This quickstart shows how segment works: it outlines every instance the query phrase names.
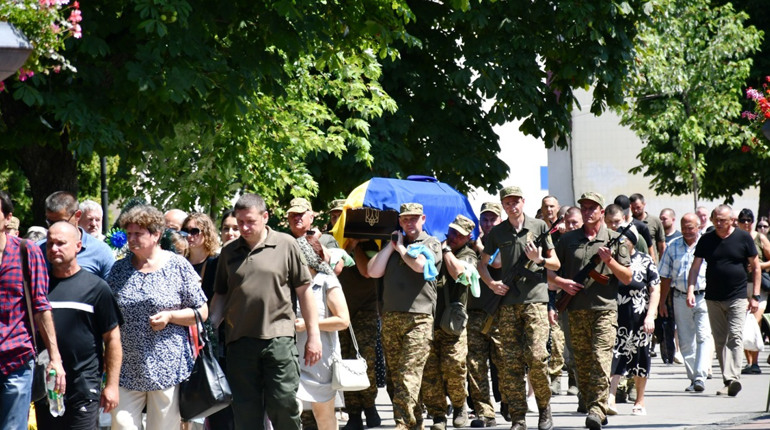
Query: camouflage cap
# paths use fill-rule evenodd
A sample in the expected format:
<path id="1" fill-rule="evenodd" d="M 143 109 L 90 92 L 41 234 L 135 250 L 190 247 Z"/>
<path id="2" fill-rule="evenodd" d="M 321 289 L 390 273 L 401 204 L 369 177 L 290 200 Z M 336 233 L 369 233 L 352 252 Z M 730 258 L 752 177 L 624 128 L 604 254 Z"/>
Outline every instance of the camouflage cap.
<path id="1" fill-rule="evenodd" d="M 496 214 L 498 216 L 502 216 L 502 206 L 500 203 L 494 202 L 484 202 L 481 207 L 480 214 L 483 214 L 485 212 L 492 212 Z"/>
<path id="2" fill-rule="evenodd" d="M 343 210 L 344 209 L 345 199 L 335 199 L 330 203 L 329 207 L 329 211 Z"/>
<path id="3" fill-rule="evenodd" d="M 451 228 L 455 230 L 459 233 L 464 236 L 471 234 L 475 227 L 475 223 L 468 218 L 462 215 L 457 215 L 453 222 L 449 224 L 449 228 Z"/>
<path id="4" fill-rule="evenodd" d="M 307 211 L 312 211 L 312 207 L 310 203 L 307 199 L 303 198 L 295 198 L 290 201 L 290 209 L 286 212 L 290 214 L 293 213 L 303 213 Z"/>
<path id="5" fill-rule="evenodd" d="M 19 230 L 20 225 L 20 221 L 17 217 L 13 216 L 6 222 L 6 228 L 15 230 Z"/>
<path id="6" fill-rule="evenodd" d="M 400 212 L 399 216 L 408 215 L 423 215 L 423 206 L 418 203 L 403 203 L 400 207 Z"/>
<path id="7" fill-rule="evenodd" d="M 604 208 L 604 199 L 602 195 L 596 192 L 589 191 L 591 192 L 586 192 L 582 194 L 580 198 L 577 202 L 579 204 L 584 200 L 591 201 L 597 203 L 600 207 Z"/>
<path id="8" fill-rule="evenodd" d="M 509 186 L 502 189 L 499 194 L 500 195 L 500 199 L 501 201 L 505 198 L 510 196 L 523 197 L 523 193 L 520 187 L 516 186 Z"/>

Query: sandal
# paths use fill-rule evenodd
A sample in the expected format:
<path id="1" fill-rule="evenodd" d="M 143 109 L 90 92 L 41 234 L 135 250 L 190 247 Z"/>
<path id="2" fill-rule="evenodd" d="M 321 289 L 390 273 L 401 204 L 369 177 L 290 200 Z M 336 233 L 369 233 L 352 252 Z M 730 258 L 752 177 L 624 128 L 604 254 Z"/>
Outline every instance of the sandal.
<path id="1" fill-rule="evenodd" d="M 646 416 L 647 414 L 645 407 L 640 405 L 635 405 L 632 409 L 632 415 L 639 416 Z"/>

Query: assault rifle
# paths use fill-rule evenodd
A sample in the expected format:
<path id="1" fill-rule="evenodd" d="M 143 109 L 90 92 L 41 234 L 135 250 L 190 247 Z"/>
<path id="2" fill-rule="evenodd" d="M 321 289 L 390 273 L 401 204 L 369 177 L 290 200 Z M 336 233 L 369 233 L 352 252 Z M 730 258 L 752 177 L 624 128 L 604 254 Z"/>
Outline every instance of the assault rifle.
<path id="1" fill-rule="evenodd" d="M 575 283 L 583 284 L 589 277 L 600 284 L 606 286 L 609 282 L 609 277 L 598 272 L 594 269 L 602 262 L 597 252 L 589 261 L 572 279 Z M 563 292 L 556 301 L 555 307 L 560 313 L 565 311 L 574 296 Z M 631 226 L 632 222 L 618 230 L 619 235 L 609 240 L 605 246 L 609 248 L 614 246 Z M 583 290 L 581 289 L 576 294 Z"/>
<path id="2" fill-rule="evenodd" d="M 517 285 L 522 278 L 531 277 L 542 277 L 545 272 L 535 272 L 531 270 L 532 261 L 527 256 L 524 251 L 517 262 L 508 269 L 502 281 L 509 289 L 505 296 L 496 294 L 484 304 L 483 308 L 488 316 L 480 333 L 488 334 L 494 324 L 496 315 L 503 298 L 509 294 L 513 294 L 514 297 L 518 297 L 521 293 Z M 534 241 L 535 247 L 542 247 L 547 237 L 554 232 L 558 230 L 558 226 L 564 219 L 563 215 L 553 222 L 551 229 L 540 234 Z"/>

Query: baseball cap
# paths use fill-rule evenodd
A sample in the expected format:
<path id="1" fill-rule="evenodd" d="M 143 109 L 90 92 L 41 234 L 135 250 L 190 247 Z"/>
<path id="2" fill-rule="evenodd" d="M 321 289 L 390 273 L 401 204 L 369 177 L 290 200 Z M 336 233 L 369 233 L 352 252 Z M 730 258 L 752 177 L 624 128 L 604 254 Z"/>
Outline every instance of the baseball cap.
<path id="1" fill-rule="evenodd" d="M 520 187 L 516 186 L 509 186 L 502 189 L 499 194 L 501 200 L 505 198 L 505 197 L 512 196 L 523 197 L 523 193 Z"/>
<path id="2" fill-rule="evenodd" d="M 344 204 L 346 200 L 344 199 L 335 199 L 330 203 L 329 207 L 329 211 L 342 210 L 344 209 Z"/>
<path id="3" fill-rule="evenodd" d="M 13 216 L 6 222 L 6 228 L 15 230 L 19 230 L 20 225 L 20 221 L 17 217 Z"/>
<path id="4" fill-rule="evenodd" d="M 597 203 L 600 207 L 604 208 L 604 199 L 602 195 L 596 192 L 590 191 L 582 194 L 580 198 L 577 202 L 579 204 L 584 200 L 591 201 Z"/>
<path id="5" fill-rule="evenodd" d="M 399 216 L 408 215 L 423 215 L 423 206 L 418 203 L 405 203 L 400 206 L 400 212 Z"/>
<path id="6" fill-rule="evenodd" d="M 481 207 L 480 214 L 481 214 L 485 212 L 492 212 L 496 214 L 497 216 L 501 216 L 502 214 L 502 206 L 500 203 L 496 202 L 484 202 Z"/>
<path id="7" fill-rule="evenodd" d="M 462 215 L 457 215 L 453 222 L 449 224 L 449 228 L 451 228 L 455 230 L 462 235 L 465 236 L 469 235 L 475 227 L 475 223 L 468 218 Z"/>
<path id="8" fill-rule="evenodd" d="M 290 207 L 287 213 L 303 213 L 307 211 L 312 211 L 312 207 L 309 201 L 304 198 L 295 198 L 290 201 Z"/>

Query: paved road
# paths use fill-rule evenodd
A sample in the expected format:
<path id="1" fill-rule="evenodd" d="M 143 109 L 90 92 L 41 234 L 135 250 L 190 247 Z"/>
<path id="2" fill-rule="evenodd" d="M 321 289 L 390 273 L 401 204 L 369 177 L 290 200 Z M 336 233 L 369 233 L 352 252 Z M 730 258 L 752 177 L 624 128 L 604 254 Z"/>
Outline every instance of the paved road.
<path id="1" fill-rule="evenodd" d="M 716 392 L 722 385 L 718 364 L 714 359 L 714 378 L 706 382 L 706 391 L 702 393 L 685 393 L 684 388 L 689 385 L 683 365 L 664 365 L 659 358 L 653 358 L 653 368 L 647 387 L 646 402 L 648 416 L 631 416 L 632 404 L 619 404 L 619 415 L 609 417 L 608 429 L 731 429 L 735 430 L 770 429 L 770 414 L 765 412 L 770 380 L 770 367 L 767 362 L 768 351 L 760 353 L 762 375 L 743 375 L 741 382 L 744 389 L 735 397 L 716 396 Z M 555 429 L 584 429 L 585 415 L 576 413 L 576 396 L 561 395 L 551 398 Z M 388 396 L 384 389 L 380 389 L 377 400 L 377 406 L 384 421 L 383 429 L 395 428 Z M 526 418 L 529 429 L 537 429 L 537 413 L 529 413 Z M 497 420 L 499 429 L 511 427 L 498 413 Z M 433 422 L 428 418 L 425 422 L 427 430 Z M 566 388 L 566 376 L 561 383 Z"/>

